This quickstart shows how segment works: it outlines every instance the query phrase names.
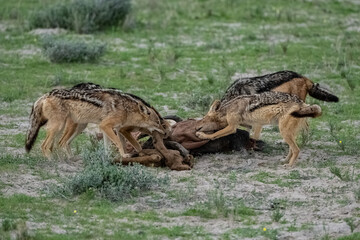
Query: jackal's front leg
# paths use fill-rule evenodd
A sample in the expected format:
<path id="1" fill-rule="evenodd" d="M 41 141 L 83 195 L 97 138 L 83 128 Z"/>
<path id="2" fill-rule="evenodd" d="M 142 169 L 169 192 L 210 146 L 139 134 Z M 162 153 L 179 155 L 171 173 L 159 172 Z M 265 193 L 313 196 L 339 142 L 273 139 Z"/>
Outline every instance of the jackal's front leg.
<path id="1" fill-rule="evenodd" d="M 129 156 L 125 154 L 124 148 L 119 138 L 115 133 L 113 129 L 114 128 L 114 124 L 110 121 L 102 121 L 104 122 L 100 123 L 99 127 L 101 130 L 105 135 L 104 137 L 106 138 L 107 137 L 115 144 L 118 149 L 120 153 L 121 157 L 129 157 Z M 105 145 L 107 145 L 105 141 L 104 140 Z"/>
<path id="2" fill-rule="evenodd" d="M 212 140 L 226 136 L 232 134 L 236 132 L 237 126 L 235 125 L 229 125 L 223 129 L 216 132 L 212 134 L 207 134 L 203 132 L 196 132 L 196 136 L 201 139 L 208 139 Z"/>
<path id="3" fill-rule="evenodd" d="M 128 140 L 135 149 L 137 152 L 141 152 L 142 151 L 142 147 L 141 146 L 136 139 L 132 136 L 130 132 L 120 130 L 121 134 Z"/>

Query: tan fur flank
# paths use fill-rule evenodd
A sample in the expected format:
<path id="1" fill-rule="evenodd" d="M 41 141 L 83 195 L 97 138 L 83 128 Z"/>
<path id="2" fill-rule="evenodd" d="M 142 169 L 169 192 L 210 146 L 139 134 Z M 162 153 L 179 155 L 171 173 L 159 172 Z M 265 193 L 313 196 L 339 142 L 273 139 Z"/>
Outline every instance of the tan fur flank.
<path id="1" fill-rule="evenodd" d="M 82 93 L 76 92 L 76 95 L 66 98 L 51 95 L 46 95 L 41 98 L 42 105 L 41 108 L 41 116 L 37 116 L 37 118 L 47 119 L 46 132 L 46 137 L 42 145 L 42 150 L 45 156 L 50 157 L 54 146 L 55 140 L 63 131 L 63 134 L 59 142 L 59 146 L 66 149 L 69 153 L 70 149 L 69 145 L 73 138 L 81 132 L 85 128 L 88 123 L 92 123 L 99 124 L 100 130 L 104 133 L 106 138 L 110 139 L 116 146 L 119 150 L 121 156 L 126 157 L 123 144 L 125 137 L 134 147 L 137 151 L 141 151 L 141 146 L 130 134 L 131 131 L 141 131 L 150 134 L 156 131 L 165 136 L 170 133 L 170 127 L 153 108 L 147 105 L 142 101 L 128 95 L 114 93 L 114 90 L 104 91 L 98 89 L 94 90 L 85 89 L 86 94 L 92 91 L 98 97 L 97 101 L 102 104 L 99 106 L 93 104 L 93 99 L 86 101 L 85 97 L 88 97 L 85 93 L 83 99 L 75 98 Z M 66 94 L 71 95 L 71 93 L 63 93 Z M 116 130 L 117 134 L 113 131 Z"/>
<path id="2" fill-rule="evenodd" d="M 307 105 L 297 97 L 282 93 L 274 92 L 264 92 L 266 93 L 238 97 L 222 105 L 219 100 L 214 102 L 206 116 L 201 120 L 197 126 L 197 136 L 202 139 L 216 139 L 234 133 L 239 125 L 247 125 L 255 127 L 272 124 L 278 125 L 280 133 L 285 141 L 289 146 L 289 153 L 285 161 L 289 161 L 289 166 L 293 166 L 299 154 L 299 149 L 296 143 L 295 138 L 298 130 L 303 126 L 304 122 L 303 117 L 307 117 L 310 113 L 314 117 L 321 116 L 321 108 L 317 105 Z M 212 134 L 205 134 L 206 131 L 212 131 L 218 129 L 222 129 Z M 294 114 L 298 116 L 296 118 Z"/>
<path id="3" fill-rule="evenodd" d="M 295 72 L 289 71 L 278 71 L 280 72 L 271 73 L 263 76 L 259 76 L 251 78 L 238 79 L 227 89 L 224 95 L 221 100 L 222 103 L 229 101 L 234 98 L 243 95 L 259 94 L 266 91 L 282 92 L 298 96 L 304 103 L 308 94 L 313 97 L 320 100 L 331 102 L 338 102 L 339 100 L 337 97 L 322 87 L 318 84 L 316 84 L 309 79 Z M 262 125 L 253 126 L 253 133 L 252 138 L 259 140 L 262 129 Z"/>

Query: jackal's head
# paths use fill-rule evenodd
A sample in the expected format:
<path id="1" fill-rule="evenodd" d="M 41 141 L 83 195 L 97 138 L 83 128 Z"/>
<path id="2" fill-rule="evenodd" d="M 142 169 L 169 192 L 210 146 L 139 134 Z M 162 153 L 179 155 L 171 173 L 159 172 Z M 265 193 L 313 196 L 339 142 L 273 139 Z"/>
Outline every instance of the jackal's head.
<path id="1" fill-rule="evenodd" d="M 220 112 L 219 111 L 221 102 L 219 100 L 215 100 L 211 106 L 208 112 L 196 125 L 196 129 L 197 131 L 208 132 L 218 130 L 224 128 L 226 125 L 226 119 L 224 115 Z"/>
<path id="2" fill-rule="evenodd" d="M 171 127 L 169 123 L 164 119 L 160 115 L 155 108 L 142 105 L 140 105 L 140 109 L 143 113 L 145 116 L 146 120 L 143 125 L 142 127 L 146 128 L 151 134 L 154 130 L 158 132 L 166 138 L 170 135 L 171 131 Z"/>

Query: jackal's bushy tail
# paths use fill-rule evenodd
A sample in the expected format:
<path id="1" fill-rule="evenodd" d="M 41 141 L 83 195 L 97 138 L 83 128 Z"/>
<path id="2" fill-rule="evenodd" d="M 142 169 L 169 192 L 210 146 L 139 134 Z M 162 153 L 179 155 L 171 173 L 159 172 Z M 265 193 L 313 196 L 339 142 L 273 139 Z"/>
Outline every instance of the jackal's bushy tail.
<path id="1" fill-rule="evenodd" d="M 298 110 L 297 110 L 291 113 L 291 115 L 297 118 L 301 118 L 310 117 L 315 118 L 321 116 L 322 112 L 320 106 L 316 105 L 313 105 L 309 106 L 302 107 Z"/>
<path id="2" fill-rule="evenodd" d="M 331 93 L 325 89 L 319 86 L 319 84 L 313 84 L 313 85 L 309 91 L 309 95 L 317 99 L 329 102 L 338 102 L 339 100 L 339 98 Z"/>
<path id="3" fill-rule="evenodd" d="M 40 127 L 47 123 L 47 119 L 43 118 L 42 114 L 42 110 L 43 100 L 48 96 L 46 95 L 37 100 L 34 104 L 30 116 L 30 126 L 28 131 L 27 132 L 27 136 L 25 146 L 26 152 L 30 152 L 31 149 L 37 137 Z"/>

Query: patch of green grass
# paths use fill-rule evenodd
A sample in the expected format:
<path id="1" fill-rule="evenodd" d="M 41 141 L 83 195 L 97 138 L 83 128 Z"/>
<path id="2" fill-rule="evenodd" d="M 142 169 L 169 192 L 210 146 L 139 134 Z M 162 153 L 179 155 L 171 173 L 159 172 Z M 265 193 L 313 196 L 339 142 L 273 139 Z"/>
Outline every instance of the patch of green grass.
<path id="1" fill-rule="evenodd" d="M 38 156 L 24 155 L 26 156 L 18 155 L 13 155 L 7 154 L 5 155 L 0 155 L 0 172 L 2 171 L 17 170 L 19 165 L 21 164 L 25 164 L 29 166 L 31 168 L 46 161 L 42 156 Z"/>
<path id="2" fill-rule="evenodd" d="M 288 228 L 287 226 L 287 231 L 292 232 L 297 232 L 298 230 L 298 228 L 296 226 L 296 222 L 294 219 L 294 221 Z"/>
<path id="3" fill-rule="evenodd" d="M 16 228 L 16 222 L 15 224 L 12 220 L 6 219 L 5 218 L 2 222 L 2 230 L 6 232 L 7 231 L 8 231 L 12 230 Z"/>
<path id="4" fill-rule="evenodd" d="M 354 219 L 355 218 L 346 218 L 344 219 L 345 221 L 348 225 L 350 228 L 352 234 L 355 229 L 360 223 L 356 223 Z"/>
<path id="5" fill-rule="evenodd" d="M 163 185 L 168 182 L 168 177 L 159 178 L 152 173 L 149 169 L 141 165 L 127 166 L 112 164 L 110 156 L 106 155 L 102 144 L 99 146 L 95 146 L 84 150 L 83 155 L 83 161 L 85 165 L 84 170 L 68 180 L 60 187 L 54 186 L 50 186 L 49 188 L 51 195 L 64 197 L 65 196 L 69 197 L 90 191 L 96 190 L 99 195 L 113 201 L 121 201 L 149 190 Z"/>
<path id="6" fill-rule="evenodd" d="M 227 239 L 225 240 L 234 239 L 234 237 L 241 238 L 254 238 L 260 236 L 262 236 L 266 238 L 267 239 L 277 239 L 278 232 L 275 228 L 275 230 L 264 229 L 244 228 L 237 228 L 233 229 L 224 234 L 223 233 L 222 239 Z"/>
<path id="7" fill-rule="evenodd" d="M 354 233 L 350 235 L 337 238 L 337 240 L 355 240 L 360 239 L 360 233 L 358 232 L 356 233 Z"/>
<path id="8" fill-rule="evenodd" d="M 290 175 L 284 178 L 289 180 L 285 181 L 282 179 L 278 178 L 277 179 L 275 175 L 268 172 L 262 171 L 261 171 L 255 175 L 254 174 L 251 178 L 257 181 L 268 184 L 276 184 L 281 187 L 289 187 L 300 184 L 300 182 L 294 180 L 295 175 Z"/>
<path id="9" fill-rule="evenodd" d="M 115 232 L 114 237 L 120 239 L 136 239 L 143 238 L 147 239 L 149 235 L 158 238 L 166 237 L 171 239 L 180 238 L 186 238 L 184 239 L 193 238 L 205 238 L 209 237 L 209 234 L 205 232 L 202 227 L 194 227 L 186 225 L 179 226 L 167 227 L 148 225 L 140 224 L 134 228 L 136 228 L 135 233 L 131 233 L 135 231 L 128 232 L 121 229 Z"/>
<path id="10" fill-rule="evenodd" d="M 134 236 L 165 236 L 173 238 L 180 237 L 200 236 L 205 237 L 209 235 L 201 228 L 184 225 L 171 227 L 162 227 L 160 223 L 165 222 L 158 213 L 154 211 L 131 211 L 126 209 L 122 211 L 118 209 L 118 205 L 116 205 L 111 202 L 89 198 L 81 194 L 77 202 L 61 201 L 54 201 L 50 198 L 42 198 L 30 197 L 23 195 L 14 195 L 10 197 L 0 197 L 0 218 L 4 219 L 1 231 L 9 232 L 16 228 L 18 221 L 31 221 L 35 223 L 49 223 L 57 225 L 66 230 L 67 234 L 56 234 L 51 232 L 51 228 L 43 227 L 35 231 L 34 239 L 68 239 L 69 236 L 79 239 L 84 239 L 110 236 L 108 231 L 113 232 L 114 236 L 131 236 L 136 233 Z M 126 219 L 126 221 L 114 221 L 114 219 Z M 143 224 L 138 224 L 140 220 Z M 89 231 L 90 228 L 94 230 Z"/>
<path id="11" fill-rule="evenodd" d="M 241 199 L 232 199 L 224 196 L 224 193 L 221 191 L 216 190 L 208 192 L 208 199 L 204 203 L 198 204 L 193 208 L 188 209 L 181 215 L 188 216 L 198 216 L 202 218 L 216 218 L 220 217 L 240 219 L 251 220 L 251 217 L 256 216 L 256 212 L 251 208 L 245 205 Z"/>
<path id="12" fill-rule="evenodd" d="M 343 181 L 354 181 L 354 168 L 352 172 L 352 174 L 349 169 L 346 170 L 342 172 L 340 168 L 335 166 L 331 166 L 330 168 L 330 172 L 336 176 Z"/>
<path id="13" fill-rule="evenodd" d="M 355 198 L 359 203 L 360 201 L 360 188 L 356 189 L 355 188 L 354 193 Z"/>

